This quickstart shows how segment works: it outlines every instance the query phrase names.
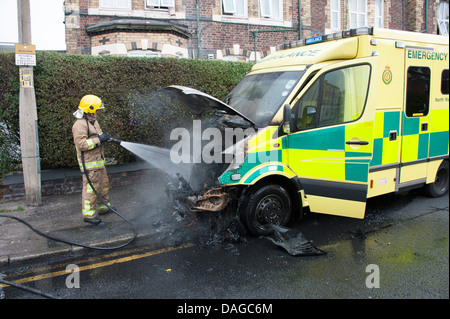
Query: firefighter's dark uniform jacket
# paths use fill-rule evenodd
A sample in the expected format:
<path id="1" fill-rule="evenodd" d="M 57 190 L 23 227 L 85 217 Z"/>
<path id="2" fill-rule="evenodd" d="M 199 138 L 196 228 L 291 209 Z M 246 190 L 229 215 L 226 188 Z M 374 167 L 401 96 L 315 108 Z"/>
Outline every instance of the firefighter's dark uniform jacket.
<path id="1" fill-rule="evenodd" d="M 102 132 L 98 121 L 88 121 L 84 118 L 77 119 L 72 128 L 73 140 L 76 148 L 78 163 L 82 172 L 84 171 L 81 156 L 81 152 L 83 152 L 84 162 L 89 178 L 95 189 L 104 199 L 109 204 L 109 180 L 106 172 L 103 148 L 98 137 Z M 89 218 L 96 217 L 96 213 L 105 211 L 109 208 L 99 200 L 87 181 L 85 174 L 83 174 L 82 205 L 82 213 L 85 218 Z"/>

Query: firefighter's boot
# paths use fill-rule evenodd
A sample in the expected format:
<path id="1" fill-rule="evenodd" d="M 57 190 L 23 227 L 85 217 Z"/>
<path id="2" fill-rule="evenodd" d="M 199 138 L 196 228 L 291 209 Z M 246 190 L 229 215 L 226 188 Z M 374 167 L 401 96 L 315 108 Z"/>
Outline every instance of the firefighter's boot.
<path id="1" fill-rule="evenodd" d="M 97 217 L 93 217 L 91 218 L 84 218 L 84 222 L 89 223 L 93 225 L 99 225 L 101 223 L 101 219 Z"/>

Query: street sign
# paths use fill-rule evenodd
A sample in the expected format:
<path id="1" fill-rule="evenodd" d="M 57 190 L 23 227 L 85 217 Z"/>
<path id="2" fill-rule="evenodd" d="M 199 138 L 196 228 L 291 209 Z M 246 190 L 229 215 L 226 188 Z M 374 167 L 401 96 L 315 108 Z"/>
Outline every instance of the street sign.
<path id="1" fill-rule="evenodd" d="M 33 87 L 33 74 L 26 74 L 21 72 L 20 75 L 20 87 L 26 87 L 30 88 Z"/>
<path id="2" fill-rule="evenodd" d="M 18 66 L 36 66 L 36 49 L 35 45 L 27 44 L 15 44 L 15 64 Z"/>

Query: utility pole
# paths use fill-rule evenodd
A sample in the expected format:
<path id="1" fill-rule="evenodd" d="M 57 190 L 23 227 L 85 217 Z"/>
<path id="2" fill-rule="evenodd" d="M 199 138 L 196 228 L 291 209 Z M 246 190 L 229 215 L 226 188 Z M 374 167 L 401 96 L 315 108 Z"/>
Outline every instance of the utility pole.
<path id="1" fill-rule="evenodd" d="M 40 165 L 36 103 L 35 94 L 33 72 L 33 67 L 28 64 L 19 63 L 20 88 L 19 91 L 19 109 L 20 139 L 23 173 L 27 205 L 36 206 L 41 204 L 41 186 Z M 23 45 L 22 48 L 27 48 L 27 45 L 31 45 L 31 31 L 30 0 L 17 0 L 18 14 L 19 43 Z M 18 63 L 16 56 L 16 65 Z"/>

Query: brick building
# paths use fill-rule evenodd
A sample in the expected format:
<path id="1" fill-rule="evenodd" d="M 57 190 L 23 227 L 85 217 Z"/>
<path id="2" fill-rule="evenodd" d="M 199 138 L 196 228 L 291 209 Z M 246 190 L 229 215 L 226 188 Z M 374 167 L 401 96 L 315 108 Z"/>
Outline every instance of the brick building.
<path id="1" fill-rule="evenodd" d="M 312 36 L 362 26 L 371 26 L 436 34 L 448 34 L 448 1 L 432 0 L 65 0 L 65 16 L 67 52 L 73 54 L 174 57 L 247 61 L 261 58 L 274 50 L 278 44 Z"/>

